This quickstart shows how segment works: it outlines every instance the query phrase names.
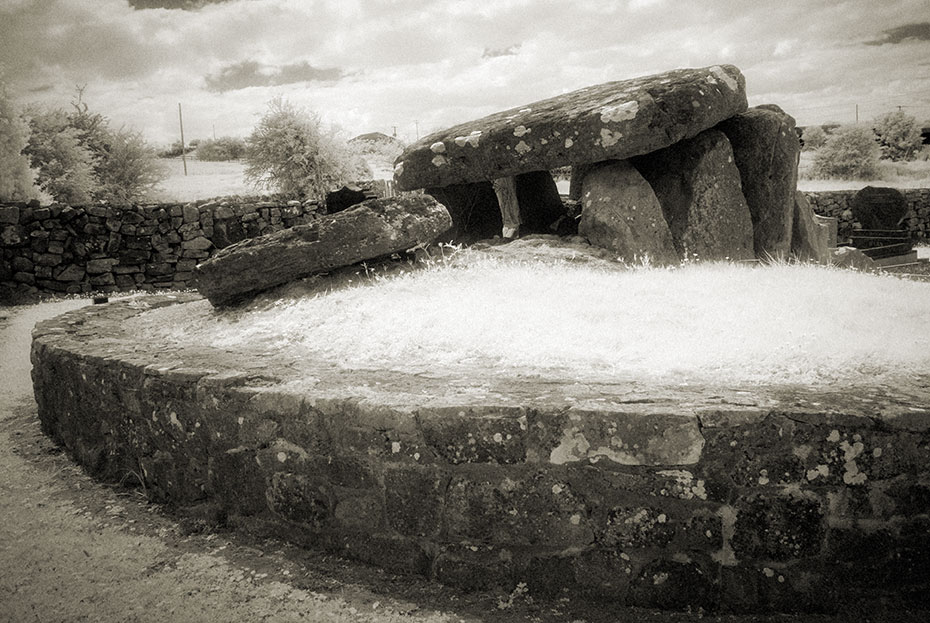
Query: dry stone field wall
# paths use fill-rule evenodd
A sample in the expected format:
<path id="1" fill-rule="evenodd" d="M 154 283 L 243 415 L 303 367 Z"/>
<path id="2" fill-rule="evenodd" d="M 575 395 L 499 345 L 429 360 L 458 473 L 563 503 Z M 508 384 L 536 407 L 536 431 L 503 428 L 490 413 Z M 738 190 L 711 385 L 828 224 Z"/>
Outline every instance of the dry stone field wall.
<path id="1" fill-rule="evenodd" d="M 853 200 L 859 191 L 852 190 L 828 191 L 808 192 L 804 193 L 815 212 L 824 216 L 837 218 L 840 239 L 846 238 L 854 230 L 856 221 L 852 209 Z M 907 229 L 914 240 L 925 240 L 930 238 L 930 189 L 899 189 L 907 204 L 907 214 L 901 228 Z"/>
<path id="2" fill-rule="evenodd" d="M 220 200 L 207 200 L 191 203 L 114 207 L 99 205 L 84 206 L 7 204 L 0 205 L 0 301 L 20 300 L 39 292 L 76 293 L 190 288 L 195 266 L 217 250 L 237 241 L 262 235 L 311 221 L 318 207 L 317 202 L 277 201 L 233 197 Z"/>

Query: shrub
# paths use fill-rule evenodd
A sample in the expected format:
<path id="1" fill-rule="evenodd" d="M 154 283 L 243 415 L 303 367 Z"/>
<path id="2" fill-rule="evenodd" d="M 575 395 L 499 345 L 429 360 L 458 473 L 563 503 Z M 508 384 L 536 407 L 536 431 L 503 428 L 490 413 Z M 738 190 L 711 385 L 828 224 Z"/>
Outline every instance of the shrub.
<path id="1" fill-rule="evenodd" d="M 803 149 L 807 151 L 817 150 L 825 145 L 828 137 L 826 133 L 821 126 L 810 126 L 805 128 L 804 128 L 802 137 L 803 143 Z"/>
<path id="2" fill-rule="evenodd" d="M 28 112 L 29 118 L 30 135 L 24 152 L 29 156 L 33 167 L 37 170 L 37 182 L 40 188 L 58 202 L 76 205 L 82 205 L 90 203 L 99 186 L 94 173 L 95 158 L 93 153 L 81 143 L 78 130 L 70 126 L 66 113 L 62 110 L 40 111 L 33 109 Z"/>
<path id="3" fill-rule="evenodd" d="M 268 104 L 268 109 L 247 139 L 245 179 L 254 186 L 277 191 L 288 196 L 310 199 L 322 199 L 327 191 L 357 180 L 360 172 L 367 168 L 357 154 L 353 154 L 345 144 L 337 139 L 334 132 L 323 132 L 318 114 L 295 107 L 281 98 L 275 98 Z"/>
<path id="4" fill-rule="evenodd" d="M 246 149 L 246 143 L 244 139 L 236 137 L 222 137 L 218 139 L 206 139 L 198 143 L 196 153 L 197 159 L 203 161 L 226 161 L 242 159 L 245 155 Z"/>
<path id="5" fill-rule="evenodd" d="M 11 102 L 4 84 L 0 81 L 0 201 L 25 201 L 39 198 L 39 190 L 35 184 L 37 172 L 31 168 L 29 156 L 23 152 L 28 143 L 29 128 Z"/>
<path id="6" fill-rule="evenodd" d="M 814 156 L 812 167 L 812 175 L 817 178 L 862 179 L 874 179 L 878 177 L 878 162 L 880 151 L 873 132 L 868 127 L 851 125 L 838 128 L 827 140 L 825 144 Z"/>
<path id="7" fill-rule="evenodd" d="M 182 151 L 181 141 L 177 140 L 168 147 L 157 152 L 158 158 L 172 158 L 181 157 Z M 198 141 L 194 140 L 184 146 L 183 153 L 186 154 L 190 153 L 196 149 Z"/>
<path id="8" fill-rule="evenodd" d="M 875 119 L 874 124 L 875 132 L 878 136 L 881 147 L 882 156 L 893 161 L 908 160 L 915 156 L 922 146 L 921 130 L 915 118 L 901 111 L 895 111 L 883 115 Z"/>
<path id="9" fill-rule="evenodd" d="M 96 168 L 98 188 L 94 194 L 95 198 L 110 203 L 124 204 L 146 199 L 151 191 L 166 175 L 166 171 L 157 160 L 155 152 L 146 142 L 140 132 L 126 129 L 109 132 L 108 144 L 110 148 L 100 159 Z"/>

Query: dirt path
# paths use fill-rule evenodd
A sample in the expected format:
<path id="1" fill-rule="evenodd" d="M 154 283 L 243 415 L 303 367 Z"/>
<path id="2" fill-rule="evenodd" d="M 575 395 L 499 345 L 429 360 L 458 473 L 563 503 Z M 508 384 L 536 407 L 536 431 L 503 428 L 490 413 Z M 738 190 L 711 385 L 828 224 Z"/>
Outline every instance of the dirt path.
<path id="1" fill-rule="evenodd" d="M 137 489 L 106 486 L 91 480 L 39 430 L 31 387 L 29 355 L 30 333 L 35 322 L 87 304 L 85 299 L 14 308 L 0 308 L 0 623 L 87 621 L 101 622 L 314 621 L 326 622 L 369 621 L 376 623 L 505 621 L 572 622 L 640 621 L 658 623 L 693 621 L 829 621 L 823 617 L 709 617 L 701 613 L 677 613 L 598 607 L 570 597 L 554 602 L 535 601 L 528 595 L 461 594 L 418 578 L 392 576 L 377 569 L 247 535 L 214 532 L 197 517 L 171 517 L 147 502 Z"/>

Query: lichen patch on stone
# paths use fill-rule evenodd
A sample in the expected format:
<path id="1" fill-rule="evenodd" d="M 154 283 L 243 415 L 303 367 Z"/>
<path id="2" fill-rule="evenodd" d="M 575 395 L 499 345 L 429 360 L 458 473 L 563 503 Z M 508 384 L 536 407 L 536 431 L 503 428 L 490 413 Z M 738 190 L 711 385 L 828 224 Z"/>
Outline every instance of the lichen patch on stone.
<path id="1" fill-rule="evenodd" d="M 432 160 L 432 164 L 437 167 L 440 167 L 448 164 L 448 159 L 441 155 L 436 155 Z"/>
<path id="2" fill-rule="evenodd" d="M 711 73 L 728 87 L 732 91 L 738 90 L 738 82 L 725 71 L 722 67 L 718 65 L 711 68 Z"/>
<path id="3" fill-rule="evenodd" d="M 430 146 L 430 150 L 434 153 L 439 154 L 445 153 L 446 148 L 443 142 L 439 141 L 434 143 Z"/>
<path id="4" fill-rule="evenodd" d="M 521 155 L 525 154 L 532 150 L 532 148 L 526 142 L 521 140 L 515 147 L 515 150 Z"/>
<path id="5" fill-rule="evenodd" d="M 531 133 L 532 130 L 523 125 L 519 125 L 514 129 L 513 134 L 516 137 L 522 137 L 527 134 Z"/>
<path id="6" fill-rule="evenodd" d="M 623 135 L 622 133 L 613 131 L 608 128 L 602 128 L 600 132 L 600 142 L 602 146 L 606 148 L 614 145 L 622 139 Z"/>
<path id="7" fill-rule="evenodd" d="M 639 103 L 635 100 L 613 106 L 606 106 L 600 110 L 600 118 L 603 123 L 620 122 L 635 118 L 639 110 Z"/>

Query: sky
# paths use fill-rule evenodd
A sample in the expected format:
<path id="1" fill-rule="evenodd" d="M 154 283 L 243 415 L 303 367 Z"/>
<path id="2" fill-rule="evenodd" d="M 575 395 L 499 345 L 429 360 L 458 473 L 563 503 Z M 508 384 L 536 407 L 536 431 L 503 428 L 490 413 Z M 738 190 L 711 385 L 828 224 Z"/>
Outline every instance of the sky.
<path id="1" fill-rule="evenodd" d="M 79 85 L 90 110 L 108 116 L 113 124 L 138 129 L 152 144 L 167 145 L 178 139 L 178 103 L 182 106 L 185 139 L 248 135 L 275 96 L 319 114 L 327 125 L 340 128 L 347 138 L 372 131 L 394 134 L 406 142 L 452 125 L 591 85 L 682 68 L 731 63 L 745 74 L 750 105 L 776 103 L 803 125 L 839 122 L 864 122 L 898 108 L 930 124 L 930 0 L 383 0 L 0 0 L 0 72 L 16 103 L 68 108 Z"/>

